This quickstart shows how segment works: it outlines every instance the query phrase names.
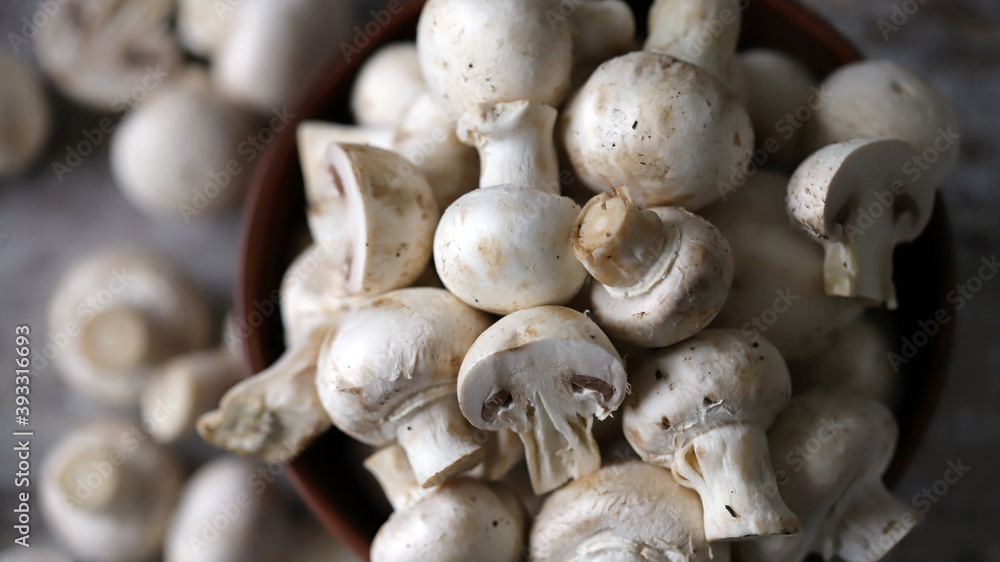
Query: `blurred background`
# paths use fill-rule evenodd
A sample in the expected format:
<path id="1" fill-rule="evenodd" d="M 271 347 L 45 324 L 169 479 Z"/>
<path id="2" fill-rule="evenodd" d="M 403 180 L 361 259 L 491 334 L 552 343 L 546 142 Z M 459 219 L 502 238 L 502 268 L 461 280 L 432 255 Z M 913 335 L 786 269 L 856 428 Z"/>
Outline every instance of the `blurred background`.
<path id="1" fill-rule="evenodd" d="M 88 67 L 80 47 L 103 48 L 112 43 L 73 35 L 85 33 L 86 13 L 73 15 L 68 28 L 52 29 L 65 0 L 4 0 L 0 6 L 0 57 L 13 57 L 31 69 L 48 68 L 39 78 L 48 117 L 39 117 L 51 129 L 31 163 L 13 175 L 0 174 L 0 363 L 6 366 L 0 421 L 6 429 L 13 426 L 15 325 L 30 325 L 36 355 L 48 343 L 59 344 L 47 317 L 50 302 L 68 268 L 79 259 L 102 249 L 135 248 L 157 252 L 171 262 L 204 294 L 210 304 L 212 340 L 220 341 L 223 317 L 233 299 L 240 219 L 240 186 L 249 180 L 260 152 L 266 148 L 281 106 L 294 113 L 293 92 L 267 91 L 234 75 L 232 89 L 244 97 L 238 110 L 208 127 L 216 132 L 229 127 L 246 132 L 235 154 L 212 155 L 239 164 L 232 170 L 218 169 L 218 194 L 191 198 L 190 206 L 170 206 L 143 191 L 172 172 L 161 171 L 127 153 L 132 143 L 151 142 L 138 127 L 123 126 L 155 90 L 172 87 L 165 77 L 179 67 L 181 54 L 152 33 L 115 29 L 109 33 L 139 33 L 137 52 L 113 55 L 143 76 L 143 86 L 123 98 L 108 95 L 115 71 Z M 1000 4 L 989 0 L 804 0 L 858 45 L 868 58 L 891 59 L 923 74 L 952 101 L 959 115 L 963 145 L 959 166 L 942 190 L 954 228 L 959 284 L 975 277 L 983 261 L 992 259 L 1000 245 L 1000 189 L 996 189 L 996 156 L 1000 151 Z M 888 560 L 954 560 L 958 562 L 1000 562 L 1000 536 L 995 531 L 994 506 L 1000 504 L 1000 454 L 1000 279 L 984 282 L 959 311 L 950 375 L 927 439 L 895 495 L 917 506 L 927 505 L 924 523 L 892 552 Z M 38 369 L 31 383 L 32 477 L 36 500 L 42 461 L 60 437 L 86 420 L 112 415 L 139 423 L 135 407 L 111 408 L 68 386 L 49 363 Z M 318 58 L 327 57 L 384 3 L 376 0 L 331 2 L 320 33 Z M 0 445 L 1 549 L 12 544 L 16 490 L 10 476 L 16 472 L 15 439 L 5 430 Z M 187 471 L 220 454 L 191 433 L 169 445 Z M 280 508 L 289 520 L 322 535 L 279 474 L 276 484 Z M 35 504 L 32 514 L 32 545 L 55 545 Z M 0 95 L 10 95 L 8 86 L 18 76 L 7 62 L 0 65 Z M 958 481 L 935 487 L 953 464 L 969 467 Z M 188 38 L 200 57 L 216 56 L 211 40 Z M 215 151 L 215 141 L 192 136 L 190 150 Z M 182 78 L 191 92 L 203 87 L 206 77 L 193 73 Z M 277 35 L 267 38 L 268 50 L 282 50 L 291 37 Z M 166 108 L 147 113 L 151 121 L 173 114 Z M 315 60 L 304 60 L 301 77 L 317 67 Z M 131 23 L 140 28 L 153 25 L 136 17 Z M 234 8 L 244 0 L 217 0 Z M 115 135 L 134 135 L 117 145 Z M 121 150 L 121 169 L 111 167 Z M 186 123 L 165 123 L 165 127 L 184 128 Z M 288 89 L 301 85 L 288 79 Z"/>

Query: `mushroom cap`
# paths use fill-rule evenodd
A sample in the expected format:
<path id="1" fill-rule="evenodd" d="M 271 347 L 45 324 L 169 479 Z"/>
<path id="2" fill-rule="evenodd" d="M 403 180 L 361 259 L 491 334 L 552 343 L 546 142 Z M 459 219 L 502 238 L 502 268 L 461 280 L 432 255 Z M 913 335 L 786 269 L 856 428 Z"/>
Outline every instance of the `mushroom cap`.
<path id="1" fill-rule="evenodd" d="M 553 407 L 559 405 L 555 396 L 564 394 L 602 419 L 618 408 L 627 393 L 627 382 L 623 362 L 611 342 L 595 323 L 582 313 L 560 306 L 543 306 L 518 311 L 503 317 L 480 335 L 469 349 L 462 363 L 458 381 L 459 404 L 465 417 L 476 427 L 496 431 L 513 424 L 511 408 L 524 407 L 536 394 L 548 397 Z M 508 403 L 498 403 L 493 398 L 503 391 L 510 395 Z"/>
<path id="2" fill-rule="evenodd" d="M 313 120 L 303 120 L 296 126 L 296 138 L 302 172 L 306 186 L 318 186 L 329 182 L 326 161 L 329 146 L 334 143 L 347 144 L 368 145 L 391 151 L 394 131 L 391 127 L 365 127 Z"/>
<path id="3" fill-rule="evenodd" d="M 524 543 L 526 522 L 523 509 L 515 497 L 503 487 L 465 478 L 458 478 L 445 483 L 435 492 L 408 508 L 394 513 L 379 530 L 372 543 L 371 562 L 466 562 L 472 560 L 479 562 L 515 562 L 519 559 Z"/>
<path id="4" fill-rule="evenodd" d="M 97 401 L 121 405 L 137 405 L 142 390 L 159 362 L 171 356 L 198 349 L 207 345 L 213 331 L 208 305 L 202 296 L 179 270 L 164 260 L 148 253 L 133 251 L 110 251 L 90 256 L 75 264 L 65 273 L 53 295 L 49 308 L 49 330 L 69 336 L 66 345 L 53 359 L 68 384 Z M 122 348 L 126 342 L 134 343 L 140 356 L 136 364 L 121 369 L 102 364 L 96 354 L 105 348 L 102 342 Z M 100 322 L 106 315 L 117 313 L 127 322 Z M 132 330 L 136 327 L 147 328 L 141 334 Z"/>
<path id="5" fill-rule="evenodd" d="M 321 326 L 335 323 L 353 306 L 361 302 L 365 298 L 350 294 L 347 288 L 347 266 L 342 255 L 336 255 L 335 250 L 314 244 L 310 246 L 295 259 L 286 271 L 281 283 L 281 314 L 285 335 L 286 346 L 292 347 L 308 338 L 310 333 Z"/>
<path id="6" fill-rule="evenodd" d="M 228 104 L 209 89 L 206 76 L 200 71 L 192 71 L 181 79 L 163 86 L 145 102 L 126 116 L 111 140 L 111 170 L 118 186 L 132 204 L 150 214 L 185 219 L 201 213 L 215 213 L 236 205 L 242 198 L 251 175 L 246 169 L 246 156 L 239 151 L 242 142 L 251 136 L 252 121 L 245 113 Z"/>
<path id="7" fill-rule="evenodd" d="M 489 0 L 430 0 L 425 5 L 418 24 L 417 45 L 421 68 L 429 90 L 458 116 L 477 104 L 530 100 L 557 107 L 568 92 L 573 61 L 573 45 L 570 26 L 559 13 L 559 3 L 555 0 L 511 0 L 500 2 Z"/>
<path id="8" fill-rule="evenodd" d="M 816 240 L 838 242 L 851 235 L 842 224 L 853 209 L 862 208 L 875 201 L 880 192 L 891 196 L 890 187 L 894 184 L 901 185 L 906 192 L 891 199 L 893 209 L 883 209 L 881 216 L 893 219 L 896 241 L 911 241 L 920 234 L 929 222 L 934 204 L 935 184 L 929 182 L 927 176 L 913 180 L 911 176 L 904 179 L 904 164 L 917 155 L 913 146 L 901 140 L 891 139 L 856 139 L 826 146 L 808 157 L 796 170 L 788 183 L 787 204 L 790 215 Z"/>
<path id="9" fill-rule="evenodd" d="M 395 126 L 409 105 L 427 89 L 421 72 L 415 42 L 398 42 L 381 47 L 364 62 L 352 87 L 350 104 L 357 123 L 364 126 Z"/>
<path id="10" fill-rule="evenodd" d="M 40 67 L 68 97 L 95 110 L 121 112 L 143 99 L 182 63 L 182 54 L 171 36 L 169 26 L 175 0 L 130 0 L 110 2 L 106 0 L 61 0 L 57 10 L 50 14 L 47 24 L 40 26 L 34 45 Z"/>
<path id="11" fill-rule="evenodd" d="M 640 292 L 625 291 L 598 283 L 591 284 L 591 299 L 595 321 L 612 337 L 647 347 L 664 347 L 685 339 L 705 328 L 715 317 L 725 302 L 733 276 L 733 260 L 728 243 L 719 231 L 706 220 L 683 209 L 671 207 L 649 209 L 658 215 L 676 245 L 670 247 L 674 254 L 668 258 L 670 264 L 648 289 Z"/>
<path id="12" fill-rule="evenodd" d="M 809 145 L 813 152 L 827 145 L 859 138 L 887 138 L 903 140 L 914 146 L 919 153 L 931 148 L 938 151 L 938 160 L 928 173 L 932 185 L 937 187 L 956 165 L 960 150 L 957 144 L 942 150 L 934 145 L 943 130 L 949 132 L 958 127 L 958 119 L 950 103 L 940 91 L 922 77 L 892 61 L 878 60 L 864 60 L 840 67 L 825 79 L 820 87 L 826 99 L 816 110 L 808 125 Z"/>
<path id="13" fill-rule="evenodd" d="M 588 0 L 574 3 L 574 11 L 569 15 L 573 40 L 574 82 L 586 79 L 596 66 L 611 58 L 627 53 L 634 49 L 636 26 L 635 19 L 631 6 L 623 0 Z"/>
<path id="14" fill-rule="evenodd" d="M 748 334 L 764 335 L 788 361 L 806 359 L 821 352 L 830 345 L 837 330 L 854 322 L 864 312 L 864 304 L 856 299 L 828 296 L 824 290 L 823 267 L 823 250 L 807 236 L 792 226 L 785 210 L 785 196 L 788 177 L 782 173 L 760 170 L 748 178 L 747 183 L 725 199 L 704 210 L 704 216 L 724 234 L 730 245 L 734 262 L 734 276 L 726 302 L 711 324 L 712 327 L 740 329 Z"/>
<path id="15" fill-rule="evenodd" d="M 476 308 L 497 313 L 506 313 L 535 306 L 566 303 L 578 293 L 587 277 L 585 268 L 574 258 L 570 236 L 580 207 L 569 198 L 527 187 L 496 186 L 476 189 L 462 196 L 444 212 L 434 237 L 434 263 L 443 284 L 458 298 Z"/>
<path id="16" fill-rule="evenodd" d="M 705 538 L 701 503 L 696 493 L 678 484 L 668 470 L 639 461 L 629 461 L 607 467 L 570 483 L 549 495 L 533 523 L 530 538 L 530 561 L 535 562 L 555 562 L 593 560 L 681 560 L 693 562 L 728 562 L 730 550 L 726 544 L 708 545 Z M 642 556 L 649 550 L 657 556 Z M 626 556 L 627 551 L 633 551 L 633 557 Z"/>
<path id="17" fill-rule="evenodd" d="M 78 559 L 108 562 L 124 562 L 144 559 L 159 550 L 181 487 L 181 469 L 171 454 L 142 433 L 138 426 L 122 421 L 105 420 L 91 423 L 65 433 L 48 455 L 42 474 L 41 507 L 49 528 L 61 543 Z M 80 505 L 93 495 L 103 495 L 107 501 L 97 510 Z"/>
<path id="18" fill-rule="evenodd" d="M 47 94 L 37 74 L 17 57 L 0 51 L 0 73 L 4 78 L 0 85 L 0 177 L 20 173 L 33 163 L 45 146 L 51 131 L 51 110 L 49 106 Z"/>
<path id="19" fill-rule="evenodd" d="M 662 465 L 672 464 L 673 453 L 696 436 L 711 429 L 735 423 L 752 424 L 768 427 L 789 398 L 791 391 L 788 369 L 778 350 L 763 338 L 753 341 L 736 330 L 707 329 L 686 340 L 657 352 L 631 375 L 632 393 L 625 402 L 623 417 L 624 433 L 629 442 L 644 460 Z"/>
<path id="20" fill-rule="evenodd" d="M 423 172 L 430 185 L 440 209 L 445 209 L 460 196 L 478 187 L 480 168 L 479 156 L 476 149 L 461 142 L 456 135 L 456 120 L 425 90 L 404 110 L 395 129 L 391 149 L 405 157 Z"/>
<path id="21" fill-rule="evenodd" d="M 489 325 L 490 319 L 484 314 L 466 305 L 444 290 L 428 288 L 410 288 L 394 291 L 367 301 L 345 314 L 335 335 L 324 343 L 318 362 L 316 382 L 322 404 L 336 426 L 354 438 L 372 445 L 383 445 L 395 439 L 398 424 L 404 421 L 408 414 L 439 398 L 455 393 L 458 374 L 462 359 L 473 342 Z"/>
<path id="22" fill-rule="evenodd" d="M 750 119 L 734 93 L 721 81 L 699 67 L 659 52 L 634 52 L 606 62 L 597 68 L 584 85 L 568 102 L 561 115 L 561 138 L 570 163 L 578 178 L 594 192 L 606 191 L 617 185 L 627 185 L 641 208 L 664 205 L 681 206 L 694 211 L 721 197 L 716 184 L 749 164 L 753 149 L 753 131 Z"/>
<path id="23" fill-rule="evenodd" d="M 164 562 L 239 562 L 252 559 L 262 532 L 266 535 L 264 523 L 272 505 L 270 494 L 262 497 L 261 490 L 251 487 L 257 468 L 247 461 L 233 457 L 220 457 L 200 467 L 185 483 L 178 505 L 173 514 L 164 545 Z M 239 510 L 236 514 L 225 511 L 227 504 Z"/>
<path id="24" fill-rule="evenodd" d="M 439 213 L 432 191 L 423 175 L 401 156 L 389 151 L 367 146 L 333 143 L 327 148 L 326 159 L 327 173 L 320 184 L 306 183 L 309 227 L 317 243 L 327 247 L 336 255 L 343 255 L 347 266 L 347 287 L 350 293 L 371 296 L 408 285 L 416 279 L 425 268 L 431 255 L 433 236 Z"/>
<path id="25" fill-rule="evenodd" d="M 187 50 L 196 55 L 204 57 L 212 57 L 225 39 L 226 35 L 229 31 L 236 16 L 232 12 L 239 10 L 244 3 L 238 2 L 222 5 L 215 0 L 177 0 L 177 34 L 179 40 Z"/>
<path id="26" fill-rule="evenodd" d="M 786 118 L 789 113 L 793 114 L 801 107 L 811 108 L 823 103 L 819 99 L 809 104 L 814 85 L 813 78 L 809 70 L 798 60 L 783 52 L 769 49 L 758 48 L 737 53 L 730 70 L 739 77 L 730 82 L 745 106 L 753 124 L 757 147 L 763 147 L 765 142 L 776 143 L 779 148 L 775 153 L 767 149 L 769 160 L 782 167 L 792 167 L 798 164 L 806 154 L 805 127 L 796 128 Z"/>

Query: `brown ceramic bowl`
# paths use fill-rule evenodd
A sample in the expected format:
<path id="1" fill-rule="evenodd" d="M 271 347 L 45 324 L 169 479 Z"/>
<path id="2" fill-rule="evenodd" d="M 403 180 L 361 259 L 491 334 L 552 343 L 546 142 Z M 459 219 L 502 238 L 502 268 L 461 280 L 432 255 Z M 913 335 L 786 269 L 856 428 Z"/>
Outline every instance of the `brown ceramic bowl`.
<path id="1" fill-rule="evenodd" d="M 278 313 L 262 314 L 259 305 L 271 299 L 301 240 L 305 225 L 303 182 L 297 158 L 294 127 L 289 127 L 277 138 L 259 163 L 246 204 L 235 307 L 236 314 L 255 328 L 243 344 L 248 373 L 258 372 L 275 361 L 283 350 L 281 321 Z M 334 428 L 314 443 L 289 468 L 293 484 L 313 512 L 335 537 L 367 560 L 370 541 L 388 514 L 388 508 L 362 467 L 350 439 Z M 743 16 L 742 47 L 766 47 L 790 53 L 806 64 L 818 76 L 823 76 L 839 66 L 862 58 L 855 47 L 818 16 L 792 0 L 753 0 Z M 955 282 L 950 228 L 942 198 L 938 196 L 933 217 L 924 234 L 913 244 L 899 247 L 895 253 L 895 275 L 900 306 L 894 318 L 898 340 L 919 331 L 918 321 L 933 318 L 938 310 L 947 309 L 945 296 Z M 932 417 L 946 373 L 954 329 L 953 321 L 906 363 L 904 394 L 896 413 L 902 431 L 896 454 L 886 478 L 890 486 L 895 485 L 915 455 Z M 347 102 L 351 85 L 362 60 L 380 46 L 394 40 L 413 40 L 422 0 L 411 0 L 361 49 L 361 53 L 348 61 L 338 55 L 295 110 L 296 118 L 352 122 Z M 650 1 L 631 1 L 641 31 Z"/>

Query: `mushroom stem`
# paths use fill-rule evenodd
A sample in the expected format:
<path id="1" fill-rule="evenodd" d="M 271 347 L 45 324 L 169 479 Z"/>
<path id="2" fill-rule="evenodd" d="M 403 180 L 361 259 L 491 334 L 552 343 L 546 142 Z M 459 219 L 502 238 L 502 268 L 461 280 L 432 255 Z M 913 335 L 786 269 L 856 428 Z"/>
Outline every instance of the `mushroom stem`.
<path id="1" fill-rule="evenodd" d="M 597 281 L 608 287 L 632 287 L 647 279 L 660 279 L 656 273 L 669 266 L 675 253 L 667 250 L 666 246 L 673 242 L 673 238 L 664 226 L 659 216 L 653 212 L 640 210 L 635 204 L 626 186 L 617 186 L 609 193 L 602 193 L 588 201 L 579 216 L 573 236 L 574 252 L 577 258 Z"/>
<path id="2" fill-rule="evenodd" d="M 417 481 L 424 489 L 436 486 L 453 476 L 466 471 L 483 461 L 486 451 L 474 438 L 472 428 L 461 412 L 454 394 L 447 394 L 413 413 L 406 422 L 400 424 L 397 433 L 398 444 L 404 449 Z"/>
<path id="3" fill-rule="evenodd" d="M 149 317 L 136 307 L 130 306 L 120 306 L 101 311 L 84 324 L 80 335 L 81 349 L 85 356 L 95 364 L 108 370 L 121 371 L 132 369 L 140 365 L 152 362 L 156 354 L 154 329 Z"/>
<path id="4" fill-rule="evenodd" d="M 846 232 L 841 242 L 825 242 L 824 283 L 827 294 L 839 296 L 868 298 L 878 302 L 885 302 L 890 310 L 898 308 L 892 276 L 892 259 L 895 246 L 892 217 L 873 219 L 860 207 L 851 213 L 844 227 Z"/>
<path id="5" fill-rule="evenodd" d="M 829 537 L 825 543 L 812 550 L 824 553 L 824 560 L 835 556 L 848 562 L 868 562 L 882 559 L 908 532 L 922 518 L 914 509 L 891 495 L 878 474 L 870 474 L 858 483 L 837 505 L 842 508 L 842 513 L 831 518 L 827 525 L 833 529 L 831 533 L 821 532 L 820 536 Z"/>
<path id="6" fill-rule="evenodd" d="M 703 504 L 706 540 L 714 540 L 773 535 L 796 535 L 800 532 L 798 519 L 781 499 L 770 459 L 766 436 L 763 428 L 755 424 L 730 424 L 712 429 L 691 439 L 688 445 L 675 453 L 671 469 L 678 482 L 697 491 Z"/>
<path id="7" fill-rule="evenodd" d="M 367 458 L 364 462 L 364 466 L 376 479 L 394 510 L 399 511 L 408 507 L 433 492 L 433 489 L 422 488 L 415 477 L 405 451 L 397 444 L 393 444 L 379 450 Z"/>
<path id="8" fill-rule="evenodd" d="M 553 134 L 557 113 L 556 108 L 537 102 L 521 100 L 510 102 L 479 104 L 461 116 L 458 122 L 456 132 L 459 139 L 466 144 L 475 146 L 479 153 L 481 167 L 479 187 L 506 185 L 529 187 L 559 195 L 561 188 L 558 177 L 559 172 Z"/>
<path id="9" fill-rule="evenodd" d="M 180 357 L 166 365 L 151 381 L 144 392 L 141 407 L 143 419 L 148 421 L 150 434 L 158 441 L 167 443 L 177 440 L 194 427 L 198 417 L 214 408 L 227 390 L 243 380 L 243 369 L 241 361 L 227 349 L 221 348 Z"/>
<path id="10" fill-rule="evenodd" d="M 524 445 L 527 465 L 533 490 L 538 495 L 554 490 L 567 481 L 589 474 L 599 469 L 601 464 L 599 448 L 592 435 L 593 415 L 575 415 L 573 420 L 551 415 L 549 411 L 561 411 L 547 406 L 544 396 L 536 395 L 534 400 L 528 403 L 525 414 L 526 423 L 524 427 L 514 427 Z"/>
<path id="11" fill-rule="evenodd" d="M 58 483 L 60 491 L 70 505 L 91 512 L 102 512 L 114 506 L 127 492 L 122 468 L 109 464 L 108 459 L 120 453 L 109 447 L 100 446 L 95 448 L 80 450 L 60 468 Z"/>

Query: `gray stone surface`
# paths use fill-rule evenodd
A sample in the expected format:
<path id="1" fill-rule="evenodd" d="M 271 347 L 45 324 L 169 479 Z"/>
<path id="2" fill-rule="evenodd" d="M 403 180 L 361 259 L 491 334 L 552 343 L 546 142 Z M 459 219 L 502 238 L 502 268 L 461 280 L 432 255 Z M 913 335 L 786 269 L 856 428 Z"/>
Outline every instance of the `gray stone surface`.
<path id="1" fill-rule="evenodd" d="M 26 322 L 35 330 L 34 346 L 44 345 L 45 304 L 60 274 L 74 259 L 110 244 L 154 249 L 179 263 L 212 297 L 220 311 L 227 306 L 235 274 L 238 216 L 188 224 L 150 219 L 132 208 L 116 190 L 108 173 L 106 139 L 63 181 L 57 181 L 50 164 L 65 158 L 66 146 L 83 141 L 83 130 L 94 128 L 101 117 L 78 110 L 53 91 L 57 118 L 55 135 L 41 163 L 25 177 L 0 183 L 0 364 L 12 375 L 13 327 Z M 921 72 L 946 93 L 960 112 L 963 148 L 959 167 L 943 191 L 955 226 L 959 281 L 964 282 L 976 275 L 981 258 L 992 256 L 1000 245 L 1000 189 L 996 189 L 996 155 L 1000 153 L 1000 3 L 989 0 L 807 0 L 873 57 L 892 59 Z M 928 507 L 925 522 L 888 557 L 894 561 L 953 560 L 963 562 L 1000 562 L 1000 535 L 996 531 L 995 506 L 1000 505 L 1000 486 L 993 480 L 1000 472 L 1000 341 L 996 338 L 1000 324 L 1000 280 L 988 281 L 958 316 L 955 353 L 949 380 L 927 441 L 897 493 L 904 500 Z M 51 368 L 38 373 L 33 386 L 33 482 L 37 482 L 42 456 L 61 431 L 101 411 L 67 389 Z M 14 463 L 10 431 L 13 427 L 12 377 L 0 385 L 0 498 L 3 506 L 0 548 L 9 544 Z M 20 31 L 21 17 L 34 12 L 33 1 L 0 1 L 0 35 Z M 940 483 L 950 462 L 960 462 L 971 469 L 947 490 Z M 917 10 L 885 37 L 879 29 L 879 19 L 892 23 L 893 12 L 912 11 Z M 190 442 L 182 450 L 195 459 L 208 453 Z M 35 532 L 45 534 L 38 513 L 33 514 Z M 925 493 L 933 497 L 933 503 L 916 497 Z M 30 45 L 19 54 L 30 60 Z M 12 47 L 4 38 L 0 48 L 9 51 Z"/>

